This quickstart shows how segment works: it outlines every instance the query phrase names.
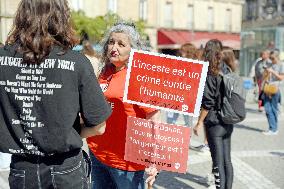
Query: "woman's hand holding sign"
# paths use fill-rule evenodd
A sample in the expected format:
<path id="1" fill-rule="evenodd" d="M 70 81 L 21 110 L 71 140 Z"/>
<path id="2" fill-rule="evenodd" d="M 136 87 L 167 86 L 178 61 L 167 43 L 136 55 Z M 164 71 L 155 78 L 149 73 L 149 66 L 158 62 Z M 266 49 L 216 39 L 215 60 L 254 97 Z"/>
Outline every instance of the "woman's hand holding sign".
<path id="1" fill-rule="evenodd" d="M 153 184 L 156 178 L 159 173 L 156 167 L 154 166 L 156 165 L 151 165 L 151 166 L 145 169 L 145 173 L 146 173 L 148 177 L 147 178 L 145 181 L 145 183 L 149 184 L 148 185 L 148 189 L 152 189 Z"/>

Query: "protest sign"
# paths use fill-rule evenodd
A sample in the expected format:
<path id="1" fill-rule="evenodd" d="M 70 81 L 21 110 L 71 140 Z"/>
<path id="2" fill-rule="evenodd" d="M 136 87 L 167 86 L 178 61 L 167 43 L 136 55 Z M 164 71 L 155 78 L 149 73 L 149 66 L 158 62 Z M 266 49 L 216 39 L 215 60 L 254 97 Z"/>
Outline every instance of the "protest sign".
<path id="1" fill-rule="evenodd" d="M 150 120 L 142 119 L 134 117 L 128 117 L 127 124 L 126 140 L 125 151 L 125 160 L 148 166 L 154 164 L 158 169 L 163 170 L 184 173 L 186 172 L 187 165 L 188 153 L 190 134 L 190 128 L 188 127 L 167 124 L 154 122 Z"/>
<path id="2" fill-rule="evenodd" d="M 208 67 L 208 62 L 206 62 L 167 55 L 143 51 L 139 51 L 132 49 L 129 60 L 123 101 L 126 102 L 168 111 L 191 115 L 197 117 L 199 114 L 201 103 Z"/>

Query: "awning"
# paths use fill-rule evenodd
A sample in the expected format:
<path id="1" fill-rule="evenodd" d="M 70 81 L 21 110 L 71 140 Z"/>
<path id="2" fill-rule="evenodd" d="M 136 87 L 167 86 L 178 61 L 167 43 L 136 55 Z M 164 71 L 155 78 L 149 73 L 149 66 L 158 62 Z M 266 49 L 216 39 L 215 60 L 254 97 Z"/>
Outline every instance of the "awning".
<path id="1" fill-rule="evenodd" d="M 217 39 L 219 40 L 224 44 L 222 45 L 230 47 L 236 50 L 240 50 L 240 34 L 227 33 L 219 32 L 194 32 L 187 30 L 177 30 L 163 29 L 159 29 L 158 32 L 158 48 L 161 49 L 169 48 L 174 49 L 180 48 L 181 45 L 187 42 L 189 42 L 193 44 L 198 48 L 202 46 L 204 47 L 207 41 L 211 39 Z"/>

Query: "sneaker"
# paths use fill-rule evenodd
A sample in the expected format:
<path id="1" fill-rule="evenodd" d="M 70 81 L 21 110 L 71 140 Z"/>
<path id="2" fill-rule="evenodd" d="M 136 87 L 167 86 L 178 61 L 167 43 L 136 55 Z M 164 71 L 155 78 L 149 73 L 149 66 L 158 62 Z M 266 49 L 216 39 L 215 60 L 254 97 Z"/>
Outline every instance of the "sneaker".
<path id="1" fill-rule="evenodd" d="M 278 131 L 273 131 L 270 130 L 262 132 L 264 135 L 277 135 L 278 133 Z"/>
<path id="2" fill-rule="evenodd" d="M 264 107 L 262 106 L 258 108 L 258 112 L 264 112 Z"/>
<path id="3" fill-rule="evenodd" d="M 215 185 L 215 178 L 213 174 L 214 173 L 208 173 L 206 177 L 207 181 L 207 184 L 210 186 Z"/>
<path id="4" fill-rule="evenodd" d="M 197 150 L 201 152 L 209 152 L 210 150 L 209 146 L 207 145 L 209 144 L 203 144 L 201 145 L 196 147 Z"/>
<path id="5" fill-rule="evenodd" d="M 210 185 L 210 186 L 206 188 L 208 189 L 216 189 L 215 183 L 214 185 Z"/>

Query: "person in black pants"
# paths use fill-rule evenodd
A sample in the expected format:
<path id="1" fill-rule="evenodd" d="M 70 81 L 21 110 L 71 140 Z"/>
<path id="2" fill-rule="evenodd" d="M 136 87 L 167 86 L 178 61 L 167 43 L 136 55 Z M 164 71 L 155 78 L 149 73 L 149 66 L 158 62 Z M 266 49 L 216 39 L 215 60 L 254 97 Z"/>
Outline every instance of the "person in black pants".
<path id="1" fill-rule="evenodd" d="M 82 138 L 103 134 L 106 126 L 105 121 L 111 114 L 111 108 L 105 99 L 97 80 L 90 62 L 83 54 L 72 50 L 77 41 L 70 23 L 71 15 L 67 0 L 21 0 L 16 12 L 14 24 L 4 47 L 0 47 L 0 152 L 12 154 L 9 179 L 10 189 L 51 189 L 55 188 L 66 189 L 89 189 L 88 182 L 89 170 L 87 164 L 88 159 L 81 149 L 82 145 Z M 84 126 L 80 124 L 80 114 L 84 122 Z"/>
<path id="2" fill-rule="evenodd" d="M 205 126 L 207 134 L 209 146 L 213 163 L 213 167 L 212 172 L 215 178 L 215 185 L 217 189 L 231 189 L 233 181 L 233 167 L 231 161 L 231 137 L 233 130 L 233 125 L 224 124 L 218 117 L 217 112 L 221 105 L 222 93 L 220 92 L 224 86 L 222 83 L 222 79 L 219 73 L 221 72 L 225 73 L 229 71 L 228 66 L 233 72 L 235 69 L 234 60 L 234 56 L 233 51 L 227 49 L 223 51 L 222 44 L 219 40 L 214 39 L 207 42 L 205 47 L 203 56 L 205 61 L 209 61 L 209 67 L 202 102 L 202 107 L 200 115 L 198 121 L 193 130 L 197 136 L 201 127 Z"/>

